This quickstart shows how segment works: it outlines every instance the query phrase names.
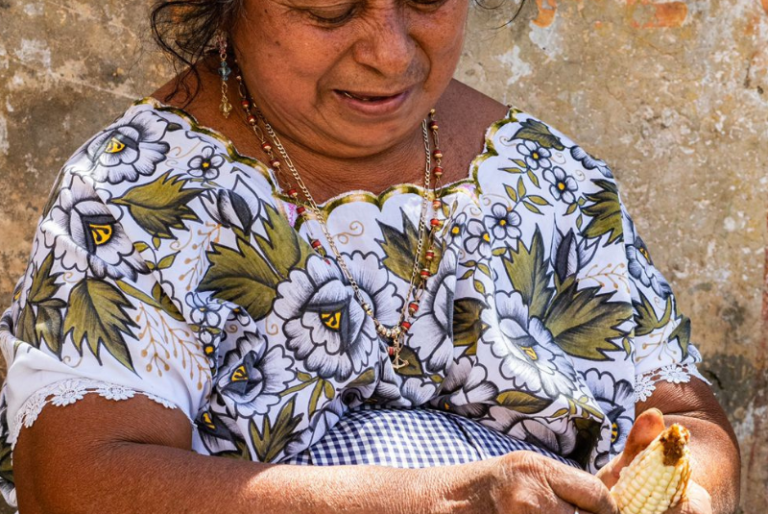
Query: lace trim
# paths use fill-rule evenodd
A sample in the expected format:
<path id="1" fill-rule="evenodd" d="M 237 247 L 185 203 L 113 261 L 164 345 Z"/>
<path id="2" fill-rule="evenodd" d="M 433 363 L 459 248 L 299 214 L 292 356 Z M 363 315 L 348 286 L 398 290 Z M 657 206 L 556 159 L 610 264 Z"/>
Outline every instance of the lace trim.
<path id="1" fill-rule="evenodd" d="M 690 378 L 693 376 L 711 385 L 711 382 L 702 376 L 698 371 L 695 364 L 674 364 L 655 369 L 650 371 L 636 377 L 634 392 L 636 402 L 644 402 L 652 395 L 656 388 L 655 384 L 661 380 L 677 384 L 690 382 Z"/>
<path id="2" fill-rule="evenodd" d="M 121 401 L 130 399 L 138 395 L 142 395 L 168 409 L 176 409 L 181 411 L 177 405 L 159 396 L 146 392 L 111 383 L 89 379 L 67 379 L 50 384 L 37 391 L 26 400 L 15 416 L 13 426 L 9 427 L 11 432 L 8 439 L 13 450 L 22 427 L 31 427 L 44 407 L 48 404 L 61 407 L 73 404 L 83 399 L 86 394 L 98 393 L 102 397 L 108 400 Z M 188 416 L 187 417 L 194 427 L 195 422 Z"/>

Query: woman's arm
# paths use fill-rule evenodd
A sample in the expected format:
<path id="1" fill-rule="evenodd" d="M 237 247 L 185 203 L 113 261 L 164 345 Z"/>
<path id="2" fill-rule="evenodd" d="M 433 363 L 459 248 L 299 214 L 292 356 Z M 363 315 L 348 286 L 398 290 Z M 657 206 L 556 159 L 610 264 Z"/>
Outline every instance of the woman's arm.
<path id="1" fill-rule="evenodd" d="M 350 513 L 425 513 L 437 500 L 442 488 L 437 474 L 420 473 L 416 470 L 369 466 L 314 467 L 278 465 L 199 455 L 191 451 L 191 424 L 179 410 L 168 410 L 143 397 L 117 403 L 88 394 L 83 400 L 65 407 L 46 406 L 32 427 L 23 429 L 14 451 L 14 468 L 20 512 L 25 514 L 92 513 L 189 513 L 193 512 L 329 514 Z"/>
<path id="2" fill-rule="evenodd" d="M 518 514 L 571 514 L 575 509 L 596 514 L 619 514 L 607 488 L 594 476 L 533 452 L 520 451 L 474 463 L 419 469 L 406 469 L 377 466 L 311 466 L 266 464 L 197 454 L 190 451 L 191 435 L 189 420 L 177 410 L 167 410 L 142 397 L 116 402 L 88 394 L 83 400 L 65 407 L 47 406 L 31 428 L 23 428 L 14 452 L 14 469 L 20 512 L 24 514 L 157 513 L 194 513 L 205 512 L 291 514 L 483 514 L 507 512 Z"/>
<path id="3" fill-rule="evenodd" d="M 648 400 L 637 404 L 636 409 L 637 415 L 651 408 L 658 408 L 664 415 L 664 420 L 667 426 L 673 423 L 680 423 L 691 431 L 692 480 L 699 484 L 711 495 L 713 514 L 730 514 L 736 511 L 739 503 L 740 487 L 740 455 L 737 439 L 725 413 L 710 389 L 703 381 L 692 377 L 689 383 L 674 384 L 670 382 L 663 381 L 655 383 L 656 389 Z"/>

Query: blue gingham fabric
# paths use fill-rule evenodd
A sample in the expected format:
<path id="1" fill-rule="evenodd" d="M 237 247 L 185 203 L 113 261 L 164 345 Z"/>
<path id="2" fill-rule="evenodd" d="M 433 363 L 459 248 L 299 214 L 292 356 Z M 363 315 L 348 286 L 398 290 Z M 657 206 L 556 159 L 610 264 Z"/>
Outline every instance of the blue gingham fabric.
<path id="1" fill-rule="evenodd" d="M 581 469 L 577 463 L 526 442 L 516 440 L 495 431 L 473 420 L 448 412 L 425 408 L 408 409 L 386 408 L 372 404 L 364 404 L 355 409 L 348 411 L 336 425 L 317 443 L 287 460 L 283 464 L 328 466 L 337 465 L 380 465 L 401 468 L 419 468 L 469 463 L 503 455 L 513 451 L 528 450 L 550 457 L 568 465 Z"/>

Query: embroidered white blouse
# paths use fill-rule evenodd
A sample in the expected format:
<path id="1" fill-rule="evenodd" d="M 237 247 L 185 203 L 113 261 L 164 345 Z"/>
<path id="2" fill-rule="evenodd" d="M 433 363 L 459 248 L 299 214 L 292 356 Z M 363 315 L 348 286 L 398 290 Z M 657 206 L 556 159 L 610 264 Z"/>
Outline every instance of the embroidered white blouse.
<path id="1" fill-rule="evenodd" d="M 337 262 L 310 249 L 310 236 L 327 244 L 315 221 L 297 220 L 295 201 L 282 192 L 266 164 L 239 154 L 224 136 L 202 127 L 181 111 L 144 98 L 80 148 L 63 167 L 34 236 L 29 265 L 0 324 L 0 344 L 10 368 L 0 399 L 0 479 L 7 500 L 14 501 L 11 455 L 21 427 L 31 426 L 42 409 L 65 407 L 92 393 L 119 402 L 141 395 L 186 414 L 194 426 L 193 450 L 202 454 L 233 454 L 259 462 L 301 462 L 301 454 L 314 447 L 350 410 L 427 408 L 461 417 L 489 433 L 561 456 L 593 472 L 621 450 L 634 419 L 634 402 L 650 397 L 656 380 L 687 382 L 702 358 L 690 340 L 690 321 L 679 312 L 669 285 L 657 270 L 622 203 L 611 169 L 547 123 L 516 109 L 486 130 L 484 146 L 463 180 L 442 187 L 437 194 L 447 207 L 435 215 L 444 220 L 430 277 L 402 354 L 411 364 L 395 371 L 370 318 L 364 314 Z M 383 324 L 394 324 L 406 299 L 422 197 L 420 187 L 404 183 L 377 195 L 355 190 L 324 203 L 329 229 L 369 304 Z"/>

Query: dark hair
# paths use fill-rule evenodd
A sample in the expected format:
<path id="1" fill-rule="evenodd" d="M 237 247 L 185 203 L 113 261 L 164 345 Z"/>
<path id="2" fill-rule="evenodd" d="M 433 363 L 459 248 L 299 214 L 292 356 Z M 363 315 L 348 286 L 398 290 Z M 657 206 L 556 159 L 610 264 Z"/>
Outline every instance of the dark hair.
<path id="1" fill-rule="evenodd" d="M 178 79 L 172 92 L 164 98 L 166 102 L 175 96 L 182 88 L 186 97 L 184 108 L 193 100 L 199 91 L 200 83 L 200 76 L 196 66 L 206 54 L 215 51 L 214 40 L 217 31 L 230 29 L 241 10 L 243 0 L 172 0 L 170 1 L 158 1 L 153 7 L 151 13 L 151 26 L 154 38 L 162 50 L 170 57 L 177 73 L 180 67 L 189 67 Z M 496 9 L 505 0 L 501 0 L 496 6 L 485 0 L 475 0 L 478 6 L 487 9 Z M 514 16 L 505 26 L 513 22 L 519 15 L 527 0 L 521 0 Z M 191 91 L 185 78 L 194 77 L 194 89 Z"/>

